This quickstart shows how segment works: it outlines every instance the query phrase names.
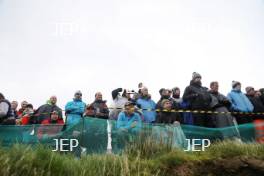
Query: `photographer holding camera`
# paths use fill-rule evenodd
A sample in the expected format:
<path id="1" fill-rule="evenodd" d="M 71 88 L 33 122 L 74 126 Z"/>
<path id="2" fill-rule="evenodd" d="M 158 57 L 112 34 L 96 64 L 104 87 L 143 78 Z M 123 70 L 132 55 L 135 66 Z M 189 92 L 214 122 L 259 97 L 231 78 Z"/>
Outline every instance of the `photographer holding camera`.
<path id="1" fill-rule="evenodd" d="M 133 90 L 131 91 L 127 89 L 118 88 L 112 91 L 112 95 L 113 101 L 110 107 L 110 110 L 109 119 L 113 120 L 117 120 L 118 116 L 118 115 L 122 110 L 126 102 L 130 101 L 135 102 L 134 99 L 131 98 L 131 94 L 135 94 L 135 91 Z"/>

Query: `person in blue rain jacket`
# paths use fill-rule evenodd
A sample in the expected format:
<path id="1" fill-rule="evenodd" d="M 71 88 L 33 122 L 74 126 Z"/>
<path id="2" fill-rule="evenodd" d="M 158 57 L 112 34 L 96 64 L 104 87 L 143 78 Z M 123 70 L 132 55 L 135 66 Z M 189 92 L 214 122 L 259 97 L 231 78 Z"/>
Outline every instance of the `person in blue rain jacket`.
<path id="1" fill-rule="evenodd" d="M 137 101 L 136 102 L 137 106 L 142 109 L 143 115 L 143 121 L 147 123 L 154 123 L 156 120 L 156 115 L 157 115 L 155 110 L 156 106 L 156 103 L 152 100 L 150 95 L 148 93 L 148 89 L 145 87 L 144 86 L 141 90 L 141 94 Z"/>
<path id="2" fill-rule="evenodd" d="M 135 111 L 134 103 L 130 101 L 129 101 L 125 103 L 125 109 L 124 111 L 119 113 L 117 123 L 117 128 L 123 131 L 127 131 L 127 132 L 131 131 L 132 132 L 136 132 L 140 130 L 142 126 L 142 121 L 140 115 L 137 113 Z"/>
<path id="3" fill-rule="evenodd" d="M 74 124 L 79 123 L 82 117 L 85 110 L 86 105 L 82 100 L 82 95 L 81 91 L 77 91 L 74 95 L 74 97 L 73 101 L 68 102 L 65 107 L 66 115 L 66 123 L 71 125 Z"/>
<path id="4" fill-rule="evenodd" d="M 252 104 L 248 98 L 241 90 L 241 83 L 237 81 L 233 81 L 232 84 L 232 88 L 233 88 L 230 93 L 229 92 L 227 96 L 231 103 L 231 111 L 240 112 L 252 112 L 254 108 Z M 249 116 L 241 114 L 236 114 L 235 116 L 237 120 L 237 123 L 240 124 L 248 123 L 252 122 L 252 118 Z"/>

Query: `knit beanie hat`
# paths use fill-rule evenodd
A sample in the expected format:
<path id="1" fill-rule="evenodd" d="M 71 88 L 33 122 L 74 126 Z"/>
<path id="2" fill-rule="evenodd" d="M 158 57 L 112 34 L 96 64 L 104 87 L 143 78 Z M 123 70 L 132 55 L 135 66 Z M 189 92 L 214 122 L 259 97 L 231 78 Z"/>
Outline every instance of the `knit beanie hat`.
<path id="1" fill-rule="evenodd" d="M 232 81 L 232 88 L 234 88 L 238 86 L 239 85 L 241 85 L 241 83 L 237 81 Z"/>
<path id="2" fill-rule="evenodd" d="M 76 91 L 74 95 L 78 94 L 82 95 L 82 93 L 79 89 L 78 91 Z"/>
<path id="3" fill-rule="evenodd" d="M 193 72 L 192 76 L 192 80 L 195 80 L 197 78 L 202 78 L 200 74 L 196 72 Z"/>

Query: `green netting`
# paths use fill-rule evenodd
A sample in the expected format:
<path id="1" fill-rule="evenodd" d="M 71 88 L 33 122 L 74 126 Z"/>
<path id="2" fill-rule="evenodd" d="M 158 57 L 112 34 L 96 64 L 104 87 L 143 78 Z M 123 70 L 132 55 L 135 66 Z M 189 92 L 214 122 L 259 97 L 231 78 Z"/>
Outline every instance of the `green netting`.
<path id="1" fill-rule="evenodd" d="M 169 143 L 173 147 L 185 148 L 187 144 L 186 139 L 208 139 L 212 141 L 227 139 L 241 139 L 245 142 L 255 142 L 255 128 L 254 124 L 248 124 L 223 128 L 209 128 L 187 125 L 171 124 L 173 125 L 155 124 L 143 124 L 142 129 L 136 132 L 122 131 L 116 127 L 116 121 L 107 120 L 88 117 L 85 117 L 80 123 L 73 125 L 65 125 L 67 126 L 55 125 L 50 126 L 48 125 L 43 126 L 41 125 L 19 126 L 0 126 L 0 137 L 1 145 L 8 146 L 18 143 L 29 144 L 36 144 L 41 143 L 55 148 L 55 143 L 54 139 L 77 139 L 79 143 L 78 153 L 85 148 L 86 153 L 104 153 L 111 150 L 114 153 L 120 153 L 125 147 L 141 137 L 150 137 L 158 142 Z"/>
<path id="2" fill-rule="evenodd" d="M 187 139 L 208 139 L 211 141 L 221 140 L 228 139 L 240 139 L 244 142 L 254 142 L 255 140 L 255 128 L 254 124 L 249 123 L 251 124 L 247 124 L 229 127 L 221 128 L 208 128 L 196 126 L 187 125 L 183 125 L 181 126 Z"/>

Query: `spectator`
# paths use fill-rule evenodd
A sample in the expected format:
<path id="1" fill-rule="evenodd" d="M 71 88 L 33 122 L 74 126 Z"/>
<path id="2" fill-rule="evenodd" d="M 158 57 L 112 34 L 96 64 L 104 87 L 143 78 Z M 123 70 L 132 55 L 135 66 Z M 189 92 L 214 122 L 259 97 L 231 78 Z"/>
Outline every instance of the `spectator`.
<path id="1" fill-rule="evenodd" d="M 42 121 L 41 125 L 38 130 L 38 138 L 41 139 L 47 137 L 53 137 L 58 136 L 58 135 L 62 130 L 64 123 L 63 119 L 60 117 L 59 112 L 55 111 L 54 111 L 50 113 L 49 118 Z"/>
<path id="2" fill-rule="evenodd" d="M 169 100 L 169 102 L 170 100 L 172 104 L 172 108 L 175 109 L 179 109 L 179 104 L 175 101 L 174 100 L 171 96 L 172 92 L 172 91 L 168 89 L 163 88 L 159 90 L 159 92 L 161 96 L 160 100 L 157 102 L 156 109 L 160 109 L 158 110 L 162 109 L 162 107 L 161 102 L 165 99 Z"/>
<path id="3" fill-rule="evenodd" d="M 246 90 L 246 95 L 252 104 L 254 108 L 253 111 L 255 113 L 264 113 L 264 105 L 263 105 L 259 95 L 256 95 L 256 93 L 253 87 L 247 87 Z M 256 136 L 256 141 L 260 143 L 264 143 L 264 115 L 254 115 L 253 120 L 254 120 Z"/>
<path id="4" fill-rule="evenodd" d="M 5 98 L 3 94 L 1 92 L 0 95 L 0 124 L 3 125 L 14 125 L 15 123 L 15 119 L 14 119 L 12 111 L 10 102 L 6 99 Z"/>
<path id="5" fill-rule="evenodd" d="M 109 111 L 105 101 L 102 98 L 102 94 L 101 92 L 97 92 L 95 95 L 95 99 L 93 103 L 87 106 L 85 114 L 87 116 L 99 118 L 104 119 L 108 119 L 109 115 Z"/>
<path id="6" fill-rule="evenodd" d="M 193 114 L 190 112 L 183 112 L 185 113 L 180 113 L 181 115 L 181 120 L 182 118 L 181 122 L 182 124 L 193 125 L 194 125 Z M 185 110 L 189 110 L 190 108 L 190 104 L 186 101 L 182 101 L 180 104 L 180 109 Z"/>
<path id="7" fill-rule="evenodd" d="M 41 124 L 47 125 L 50 124 L 64 124 L 64 122 L 62 118 L 61 118 L 59 114 L 61 114 L 57 111 L 52 111 L 54 112 L 51 112 L 48 119 L 43 120 Z"/>
<path id="8" fill-rule="evenodd" d="M 263 105 L 261 100 L 259 96 L 256 96 L 256 92 L 253 87 L 246 87 L 246 95 L 252 104 L 254 108 L 253 107 L 253 112 L 256 113 L 264 113 L 264 105 Z"/>
<path id="9" fill-rule="evenodd" d="M 260 98 L 262 102 L 263 105 L 264 103 L 264 88 L 261 88 L 259 91 L 261 95 L 260 94 Z"/>
<path id="10" fill-rule="evenodd" d="M 172 102 L 170 100 L 166 99 L 164 99 L 163 101 L 162 99 L 161 105 L 162 109 L 161 109 L 162 111 L 158 113 L 157 118 L 157 123 L 173 124 L 175 122 L 180 122 L 180 117 L 179 113 L 173 112 L 171 112 L 172 108 Z"/>
<path id="11" fill-rule="evenodd" d="M 37 109 L 36 113 L 38 116 L 39 123 L 42 123 L 43 120 L 50 119 L 50 116 L 51 112 L 57 111 L 60 119 L 64 118 L 63 117 L 62 113 L 62 109 L 60 108 L 56 105 L 57 101 L 57 97 L 55 96 L 51 96 L 49 100 L 48 99 L 47 103 L 41 106 Z"/>
<path id="12" fill-rule="evenodd" d="M 174 104 L 174 108 L 173 109 L 189 110 L 190 108 L 190 106 L 188 102 L 184 101 L 183 100 L 180 95 L 181 91 L 180 92 L 180 88 L 176 87 L 175 86 L 172 90 L 172 96 L 171 100 L 172 100 Z M 183 124 L 193 125 L 193 118 L 192 113 L 188 112 L 182 112 L 184 113 L 179 113 L 180 117 L 180 121 L 182 125 Z"/>
<path id="13" fill-rule="evenodd" d="M 180 98 L 180 88 L 176 87 L 175 86 L 172 90 L 172 100 L 179 104 L 182 103 L 182 98 Z"/>
<path id="14" fill-rule="evenodd" d="M 27 104 L 24 111 L 22 115 L 22 118 L 17 120 L 17 123 L 23 125 L 39 124 L 38 123 L 37 117 L 34 113 L 33 105 L 31 104 Z"/>
<path id="15" fill-rule="evenodd" d="M 156 120 L 156 113 L 155 109 L 156 105 L 154 101 L 152 100 L 150 94 L 149 96 L 148 89 L 145 87 L 141 89 L 141 94 L 139 98 L 136 102 L 137 106 L 142 109 L 143 119 L 144 117 L 144 122 L 149 123 L 154 123 Z"/>
<path id="16" fill-rule="evenodd" d="M 133 102 L 129 101 L 125 103 L 125 110 L 119 114 L 117 122 L 117 128 L 123 131 L 129 131 L 136 132 L 140 130 L 142 126 L 142 123 L 141 118 L 138 113 L 135 113 L 135 104 Z"/>
<path id="17" fill-rule="evenodd" d="M 141 93 L 141 90 L 144 86 L 142 82 L 141 81 L 138 85 L 138 90 L 139 88 L 138 93 Z"/>
<path id="18" fill-rule="evenodd" d="M 210 86 L 211 90 L 208 92 L 210 92 L 212 96 L 212 100 L 211 105 L 213 111 L 218 112 L 229 112 L 229 108 L 231 107 L 231 103 L 228 98 L 221 94 L 218 90 L 219 90 L 219 86 L 218 82 L 211 82 Z M 227 113 L 226 114 L 222 114 L 218 113 L 220 114 L 213 114 L 215 125 L 218 128 L 223 127 L 234 126 L 234 120 L 235 120 L 233 116 Z"/>
<path id="19" fill-rule="evenodd" d="M 212 99 L 210 93 L 209 93 L 207 88 L 203 87 L 202 86 L 201 78 L 202 80 L 201 74 L 194 72 L 192 76 L 192 79 L 189 86 L 185 89 L 183 97 L 183 101 L 187 102 L 189 105 L 191 110 L 199 110 L 206 111 L 210 110 L 210 104 Z M 209 114 L 193 113 L 192 116 L 194 125 L 201 126 L 210 127 L 214 127 L 213 122 L 210 115 Z"/>
<path id="20" fill-rule="evenodd" d="M 18 102 L 16 101 L 12 101 L 11 104 L 11 109 L 13 114 L 13 118 L 14 116 L 16 120 L 17 119 L 19 118 L 17 109 L 18 105 Z"/>
<path id="21" fill-rule="evenodd" d="M 131 98 L 130 93 L 125 89 L 120 88 L 116 89 L 112 91 L 112 95 L 113 101 L 111 105 L 111 109 L 109 115 L 109 119 L 113 120 L 117 120 L 118 116 L 118 115 L 122 110 L 124 106 L 127 101 L 134 101 Z M 123 92 L 122 95 L 119 93 Z"/>
<path id="22" fill-rule="evenodd" d="M 82 95 L 81 91 L 76 91 L 78 92 L 75 92 L 73 101 L 68 102 L 65 107 L 66 115 L 66 123 L 69 124 L 75 124 L 79 123 L 81 119 L 83 116 L 85 109 L 86 105 L 82 100 Z"/>
<path id="23" fill-rule="evenodd" d="M 260 91 L 255 91 L 255 92 L 254 96 L 257 97 L 259 97 L 260 101 L 261 99 L 260 98 L 262 94 L 261 93 Z"/>
<path id="24" fill-rule="evenodd" d="M 26 107 L 28 103 L 27 101 L 22 101 L 21 103 L 21 107 L 18 111 L 18 118 L 22 118 L 23 113 L 26 108 Z"/>
<path id="25" fill-rule="evenodd" d="M 141 89 L 144 87 L 142 82 L 141 81 L 138 85 L 138 92 L 136 93 L 134 93 L 133 97 L 133 101 L 134 99 L 135 101 L 140 97 L 141 93 Z"/>
<path id="26" fill-rule="evenodd" d="M 241 83 L 237 81 L 233 81 L 232 84 L 232 89 L 230 93 L 228 93 L 228 98 L 231 102 L 231 110 L 237 112 L 253 112 L 254 107 L 253 106 L 252 104 L 245 94 L 242 93 L 241 88 Z M 252 118 L 243 114 L 237 114 L 233 115 L 235 116 L 238 123 L 239 124 L 249 123 L 252 122 Z"/>

